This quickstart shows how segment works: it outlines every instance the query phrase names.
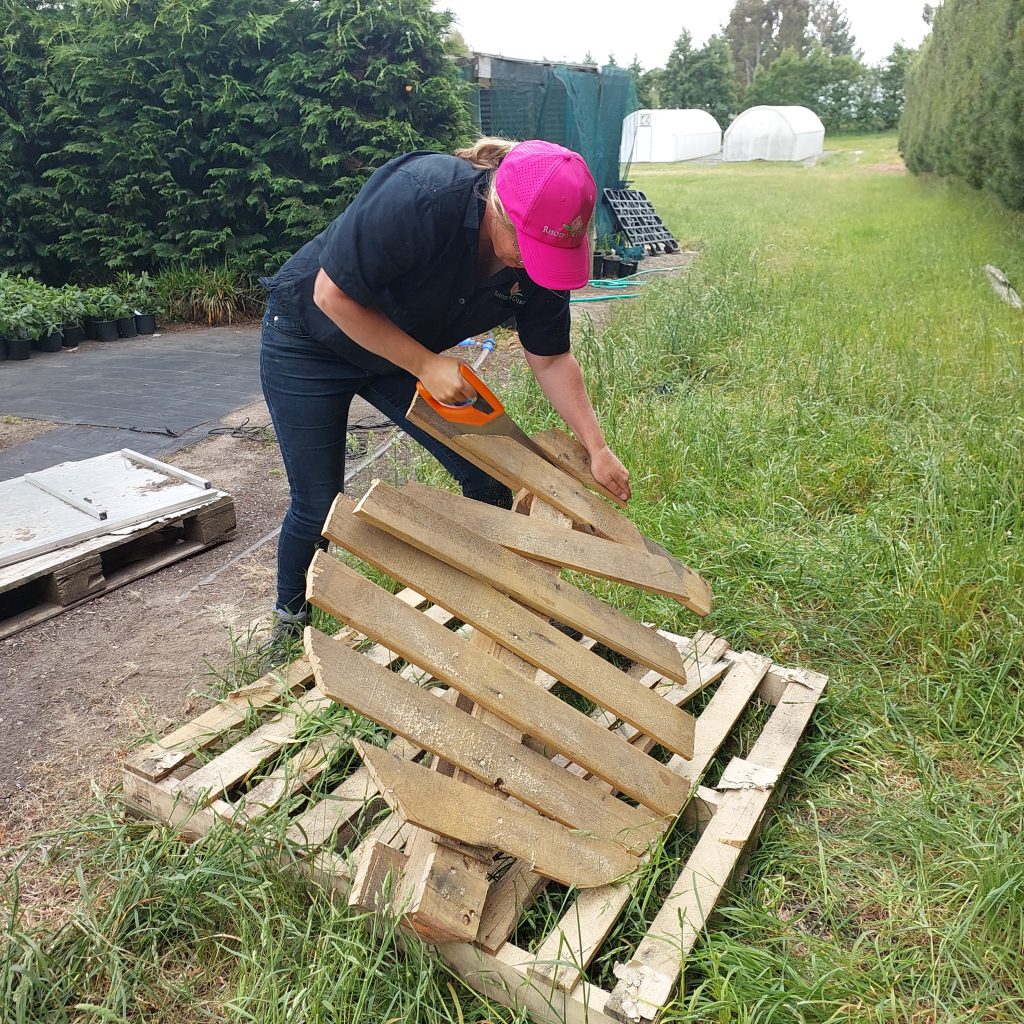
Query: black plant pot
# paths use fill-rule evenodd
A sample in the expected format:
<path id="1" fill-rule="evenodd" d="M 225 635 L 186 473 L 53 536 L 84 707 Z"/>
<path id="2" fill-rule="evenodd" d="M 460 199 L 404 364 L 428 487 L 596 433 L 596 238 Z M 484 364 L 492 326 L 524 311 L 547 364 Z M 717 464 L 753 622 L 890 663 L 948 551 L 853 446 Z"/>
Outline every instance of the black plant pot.
<path id="1" fill-rule="evenodd" d="M 37 351 L 50 353 L 62 351 L 62 334 L 59 330 L 39 336 L 33 343 L 33 346 Z"/>
<path id="2" fill-rule="evenodd" d="M 134 318 L 138 335 L 152 335 L 156 329 L 156 320 L 154 314 L 146 313 L 143 314 L 137 313 Z"/>
<path id="3" fill-rule="evenodd" d="M 93 331 L 95 332 L 92 336 L 96 340 L 104 342 L 112 342 L 118 340 L 118 335 L 117 324 L 115 320 L 97 320 L 93 322 Z"/>
<path id="4" fill-rule="evenodd" d="M 622 260 L 619 267 L 619 277 L 628 277 L 636 273 L 638 268 L 638 264 L 636 261 Z"/>
<path id="5" fill-rule="evenodd" d="M 17 339 L 9 338 L 7 342 L 8 358 L 12 360 L 25 360 L 31 358 L 32 343 L 30 339 Z"/>
<path id="6" fill-rule="evenodd" d="M 6 361 L 8 357 L 8 340 L 6 337 L 0 336 L 0 361 Z"/>
<path id="7" fill-rule="evenodd" d="M 70 349 L 76 348 L 84 339 L 84 331 L 82 327 L 77 325 L 64 325 L 63 330 L 63 347 Z"/>
<path id="8" fill-rule="evenodd" d="M 604 272 L 604 254 L 595 252 L 592 256 L 592 279 L 598 280 L 603 278 Z"/>
<path id="9" fill-rule="evenodd" d="M 134 315 L 116 318 L 116 327 L 118 336 L 124 339 L 137 337 L 137 332 Z"/>
<path id="10" fill-rule="evenodd" d="M 97 318 L 87 316 L 84 321 L 84 332 L 86 339 L 93 340 L 98 340 L 97 324 L 100 322 Z"/>
<path id="11" fill-rule="evenodd" d="M 621 258 L 616 254 L 612 254 L 603 256 L 603 277 L 613 279 L 620 277 Z"/>

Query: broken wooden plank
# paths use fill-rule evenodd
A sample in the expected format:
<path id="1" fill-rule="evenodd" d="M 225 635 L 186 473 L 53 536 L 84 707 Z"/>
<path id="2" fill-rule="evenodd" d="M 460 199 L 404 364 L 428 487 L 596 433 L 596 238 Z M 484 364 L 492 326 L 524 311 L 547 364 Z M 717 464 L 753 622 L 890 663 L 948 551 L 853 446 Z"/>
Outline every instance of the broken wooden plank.
<path id="1" fill-rule="evenodd" d="M 523 688 L 519 674 L 465 640 L 394 600 L 387 592 L 325 552 L 317 552 L 308 573 L 308 597 L 313 603 L 360 630 L 369 631 L 381 644 L 415 663 L 484 707 L 580 763 L 634 799 L 660 814 L 675 814 L 686 801 L 689 786 L 677 774 L 608 733 L 582 713 L 542 688 Z M 341 516 L 332 516 L 328 527 L 334 538 L 363 557 L 376 558 L 390 570 L 418 580 L 452 604 L 465 605 L 455 612 L 464 620 L 501 624 L 500 630 L 486 629 L 487 634 L 515 646 L 516 653 L 531 652 L 530 665 L 543 660 L 555 676 L 574 688 L 581 686 L 615 706 L 616 715 L 632 700 L 632 691 L 642 689 L 654 703 L 652 708 L 626 710 L 628 719 L 642 719 L 669 710 L 668 703 L 513 602 L 453 568 L 342 512 Z"/>
<path id="2" fill-rule="evenodd" d="M 410 481 L 401 490 L 479 535 L 492 539 L 508 550 L 529 558 L 673 598 L 698 615 L 710 613 L 712 596 L 709 584 L 689 568 L 669 559 L 588 534 L 548 524 L 513 512 Z"/>
<path id="3" fill-rule="evenodd" d="M 541 755 L 499 733 L 496 729 L 345 647 L 335 645 L 323 634 L 308 627 L 305 633 L 306 651 L 320 689 L 334 700 L 430 751 L 503 793 L 507 793 L 566 826 L 587 831 L 640 851 L 659 833 L 653 818 L 558 768 Z"/>
<path id="4" fill-rule="evenodd" d="M 583 836 L 538 815 L 510 806 L 507 802 L 409 762 L 403 762 L 382 750 L 359 741 L 353 742 L 373 775 L 384 798 L 407 822 L 475 846 L 489 846 L 531 863 L 536 871 L 564 884 L 585 887 L 607 884 L 635 869 L 638 859 L 618 844 L 604 839 Z"/>
<path id="5" fill-rule="evenodd" d="M 588 450 L 575 438 L 556 427 L 531 436 L 532 441 L 548 460 L 588 488 L 599 493 L 620 507 L 625 508 L 625 502 L 593 477 Z"/>
<path id="6" fill-rule="evenodd" d="M 675 644 L 598 599 L 549 574 L 526 559 L 477 534 L 422 503 L 376 479 L 355 508 L 354 515 L 466 573 L 535 610 L 575 627 L 629 658 L 656 669 L 681 684 L 687 681 L 683 659 Z"/>
<path id="7" fill-rule="evenodd" d="M 643 536 L 626 517 L 582 486 L 566 472 L 509 438 L 473 436 L 459 433 L 460 428 L 441 417 L 419 395 L 415 395 L 406 415 L 412 422 L 515 491 L 524 487 L 578 523 L 603 536 L 635 548 L 645 548 Z"/>

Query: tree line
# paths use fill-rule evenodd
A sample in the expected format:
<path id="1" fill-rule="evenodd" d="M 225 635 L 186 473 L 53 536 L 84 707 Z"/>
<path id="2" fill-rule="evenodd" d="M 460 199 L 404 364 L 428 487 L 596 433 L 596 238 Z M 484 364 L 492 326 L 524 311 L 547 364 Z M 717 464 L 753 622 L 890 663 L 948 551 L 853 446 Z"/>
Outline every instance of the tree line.
<path id="1" fill-rule="evenodd" d="M 1024 209 L 1024 4 L 1019 0 L 947 0 L 933 11 L 932 30 L 908 76 L 906 108 L 900 131 L 900 149 L 909 168 L 916 173 L 930 172 L 961 177 L 974 187 L 990 189 L 1009 208 Z"/>
<path id="2" fill-rule="evenodd" d="M 104 280 L 117 270 L 150 270 L 169 261 L 196 264 L 231 260 L 256 273 L 274 265 L 324 227 L 348 203 L 373 169 L 400 152 L 421 148 L 452 149 L 469 131 L 465 86 L 444 50 L 450 16 L 433 12 L 430 0 L 360 0 L 290 0 L 62 0 L 0 0 L 0 266 L 40 276 L 48 282 Z"/>
<path id="3" fill-rule="evenodd" d="M 808 106 L 820 116 L 827 129 L 833 132 L 891 130 L 897 126 L 904 101 L 904 77 L 915 51 L 898 44 L 884 61 L 872 66 L 864 64 L 844 7 L 835 0 L 737 0 L 723 29 L 698 48 L 687 30 L 681 32 L 663 68 L 644 70 L 636 59 L 631 66 L 637 85 L 641 108 L 697 108 L 709 111 L 723 127 L 741 110 L 759 104 Z"/>

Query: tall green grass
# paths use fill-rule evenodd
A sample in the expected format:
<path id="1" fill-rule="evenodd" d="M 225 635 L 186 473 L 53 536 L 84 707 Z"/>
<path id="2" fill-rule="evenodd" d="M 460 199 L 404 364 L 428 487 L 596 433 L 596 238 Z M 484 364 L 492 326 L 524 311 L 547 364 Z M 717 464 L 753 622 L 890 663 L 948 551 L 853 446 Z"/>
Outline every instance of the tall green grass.
<path id="1" fill-rule="evenodd" d="M 607 330 L 583 332 L 576 346 L 611 442 L 634 472 L 636 523 L 712 580 L 717 604 L 705 627 L 787 664 L 806 664 L 831 675 L 830 687 L 744 878 L 686 964 L 683 987 L 666 1020 L 728 1024 L 1024 1022 L 1024 771 L 1021 757 L 1024 584 L 1024 317 L 997 301 L 981 270 L 988 261 L 1024 281 L 1024 219 L 957 185 L 911 178 L 895 169 L 894 139 L 830 139 L 834 153 L 813 168 L 758 164 L 634 169 L 637 182 L 681 240 L 701 250 L 700 259 L 681 277 L 646 276 L 643 301 L 624 302 Z M 523 1019 L 469 995 L 417 947 L 400 957 L 387 927 L 358 917 L 280 873 L 269 850 L 226 832 L 189 848 L 152 826 L 124 820 L 114 796 L 101 796 L 88 820 L 51 839 L 53 868 L 23 867 L 23 891 L 31 894 L 51 872 L 68 871 L 77 895 L 62 925 L 32 924 L 45 900 L 7 894 L 7 936 L 0 964 L 0 1017 L 14 1021 L 509 1022 Z M 688 633 L 698 624 L 672 602 L 602 584 L 594 589 L 638 614 Z M 518 420 L 535 429 L 552 417 L 524 374 L 505 395 Z M 657 882 L 653 878 L 614 937 L 624 951 L 642 928 Z M 556 888 L 524 937 L 537 936 L 562 906 Z M 592 974 L 610 984 L 606 964 Z"/>

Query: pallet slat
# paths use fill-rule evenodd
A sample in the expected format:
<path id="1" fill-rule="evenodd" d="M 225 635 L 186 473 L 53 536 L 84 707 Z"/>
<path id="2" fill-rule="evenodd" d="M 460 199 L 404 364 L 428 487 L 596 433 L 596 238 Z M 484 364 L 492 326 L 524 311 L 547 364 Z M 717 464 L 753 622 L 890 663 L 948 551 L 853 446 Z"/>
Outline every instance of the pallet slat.
<path id="1" fill-rule="evenodd" d="M 693 716 L 667 706 L 659 698 L 607 662 L 589 652 L 581 652 L 578 646 L 560 631 L 479 580 L 399 540 L 350 514 L 354 507 L 350 500 L 339 494 L 325 527 L 325 534 L 337 544 L 447 608 L 535 666 L 550 673 L 571 688 L 636 725 L 675 753 L 687 758 L 693 749 Z"/>
<path id="2" fill-rule="evenodd" d="M 525 558 L 478 534 L 382 482 L 376 480 L 354 509 L 354 514 L 386 532 L 476 578 L 538 612 L 574 626 L 622 654 L 658 670 L 681 684 L 687 682 L 684 664 L 675 645 L 609 605 L 546 572 Z"/>
<path id="3" fill-rule="evenodd" d="M 646 591 L 671 597 L 699 615 L 708 615 L 711 605 L 711 588 L 699 575 L 686 567 L 662 556 L 632 548 L 592 535 L 546 523 L 530 517 L 411 482 L 402 487 L 401 494 L 410 494 L 420 502 L 429 501 L 431 508 L 458 522 L 478 535 L 494 539 L 503 547 L 522 556 L 632 586 Z"/>
<path id="4" fill-rule="evenodd" d="M 331 648 L 329 638 L 309 628 L 306 634 L 306 650 L 321 692 L 462 769 L 501 792 L 507 793 L 570 828 L 583 829 L 637 850 L 646 847 L 656 834 L 653 817 L 637 810 L 555 767 L 547 758 L 499 733 L 496 729 L 392 673 L 374 665 L 360 655 L 343 647 Z"/>
<path id="5" fill-rule="evenodd" d="M 619 844 L 601 838 L 576 835 L 543 817 L 515 807 L 483 790 L 472 789 L 441 774 L 398 759 L 377 748 L 358 741 L 353 742 L 385 798 L 404 820 L 421 828 L 435 831 L 473 846 L 492 846 L 535 864 L 538 872 L 563 883 L 584 886 L 602 885 L 635 869 L 638 859 Z"/>
<path id="6" fill-rule="evenodd" d="M 684 803 L 689 789 L 677 774 L 610 735 L 585 715 L 539 687 L 523 688 L 518 672 L 398 602 L 381 588 L 325 553 L 317 553 L 308 575 L 308 596 L 313 603 L 378 640 L 381 645 L 402 655 L 487 709 L 559 751 L 572 754 L 591 771 L 660 814 L 675 814 Z M 570 647 L 579 646 L 561 636 Z"/>

